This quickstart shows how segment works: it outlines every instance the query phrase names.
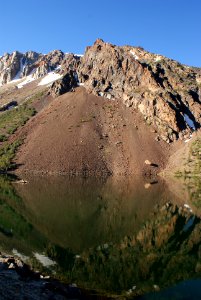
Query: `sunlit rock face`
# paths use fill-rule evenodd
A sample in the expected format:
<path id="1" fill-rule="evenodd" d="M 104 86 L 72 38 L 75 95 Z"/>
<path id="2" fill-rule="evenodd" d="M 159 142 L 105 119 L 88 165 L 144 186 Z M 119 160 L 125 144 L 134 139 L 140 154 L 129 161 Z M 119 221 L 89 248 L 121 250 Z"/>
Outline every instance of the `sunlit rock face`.
<path id="1" fill-rule="evenodd" d="M 197 68 L 192 68 L 184 65 L 160 55 L 152 54 L 139 47 L 124 46 L 120 47 L 104 42 L 98 39 L 93 46 L 87 48 L 85 54 L 81 60 L 81 63 L 78 69 L 79 79 L 88 91 L 100 96 L 104 96 L 110 100 L 120 98 L 124 102 L 126 106 L 133 106 L 142 113 L 148 125 L 154 125 L 162 140 L 169 142 L 179 137 L 182 138 L 189 135 L 190 132 L 200 126 L 201 118 L 200 93 L 200 70 Z"/>
<path id="2" fill-rule="evenodd" d="M 33 51 L 29 51 L 25 53 L 21 53 L 17 51 L 10 54 L 6 53 L 0 59 L 0 85 L 6 84 L 14 80 L 18 80 L 24 77 L 31 75 L 36 79 L 40 78 L 52 71 L 59 68 L 62 62 L 64 61 L 65 55 L 61 50 L 55 50 L 45 55 Z"/>
<path id="3" fill-rule="evenodd" d="M 29 75 L 33 69 L 33 64 L 38 60 L 41 55 L 35 52 L 31 51 L 27 52 L 23 54 L 17 51 L 16 51 L 11 54 L 6 53 L 5 55 L 0 58 L 0 85 L 4 85 L 13 80 L 16 80 L 24 77 L 25 76 Z"/>

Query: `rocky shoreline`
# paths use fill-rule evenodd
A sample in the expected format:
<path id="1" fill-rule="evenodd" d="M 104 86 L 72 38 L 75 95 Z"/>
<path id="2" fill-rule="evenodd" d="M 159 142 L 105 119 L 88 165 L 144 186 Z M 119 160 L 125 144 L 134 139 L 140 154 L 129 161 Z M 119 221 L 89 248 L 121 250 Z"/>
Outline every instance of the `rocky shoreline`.
<path id="1" fill-rule="evenodd" d="M 27 299 L 31 300 L 46 299 L 58 300 L 67 299 L 100 299 L 99 297 L 94 295 L 90 295 L 91 292 L 84 291 L 80 289 L 74 284 L 66 284 L 62 283 L 57 280 L 33 270 L 25 263 L 20 259 L 13 256 L 5 255 L 1 253 L 0 256 L 0 299 L 10 300 L 11 299 Z M 102 296 L 101 299 L 105 299 Z"/>

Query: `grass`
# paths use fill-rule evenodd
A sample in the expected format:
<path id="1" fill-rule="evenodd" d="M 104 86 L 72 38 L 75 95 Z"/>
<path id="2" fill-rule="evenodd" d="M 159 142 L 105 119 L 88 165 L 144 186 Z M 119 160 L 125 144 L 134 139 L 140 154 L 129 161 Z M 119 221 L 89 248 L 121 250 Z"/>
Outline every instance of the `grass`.
<path id="1" fill-rule="evenodd" d="M 0 136 L 0 142 L 5 142 L 7 139 L 6 135 L 2 134 Z"/>
<path id="2" fill-rule="evenodd" d="M 34 108 L 26 104 L 24 104 L 14 109 L 10 110 L 5 112 L 0 115 L 0 141 L 6 141 L 9 137 L 11 135 L 20 127 L 24 125 L 36 112 Z"/>
<path id="3" fill-rule="evenodd" d="M 6 172 L 10 169 L 14 167 L 16 165 L 13 163 L 13 159 L 18 148 L 21 145 L 22 141 L 18 140 L 14 141 L 16 142 L 10 143 L 12 144 L 7 143 L 0 148 L 0 172 Z"/>
<path id="4" fill-rule="evenodd" d="M 201 139 L 199 138 L 197 138 L 192 144 L 189 151 L 187 159 L 183 158 L 186 160 L 183 165 L 184 167 L 184 169 L 183 170 L 179 170 L 176 172 L 175 173 L 175 177 L 193 178 L 197 177 L 201 178 Z"/>
<path id="5" fill-rule="evenodd" d="M 189 169 L 188 171 L 190 171 L 190 176 L 193 177 L 201 177 L 201 139 L 196 139 L 192 144 L 189 152 L 188 163 L 188 165 L 187 165 Z"/>
<path id="6" fill-rule="evenodd" d="M 30 118 L 36 114 L 36 110 L 34 108 L 31 104 L 36 97 L 36 95 L 29 99 L 26 103 L 24 103 L 18 107 L 4 112 L 0 116 L 0 172 L 5 173 L 9 170 L 14 168 L 15 164 L 13 162 L 14 157 L 16 152 L 18 148 L 21 144 L 22 140 L 17 139 L 13 138 L 11 143 L 9 141 L 11 136 L 15 133 L 17 129 L 23 126 Z"/>
<path id="7" fill-rule="evenodd" d="M 46 88 L 45 90 L 38 92 L 35 94 L 31 96 L 28 96 L 26 99 L 26 103 L 29 104 L 33 103 L 37 100 L 39 100 L 45 96 L 47 92 Z"/>
<path id="8" fill-rule="evenodd" d="M 192 144 L 189 151 L 188 157 L 184 165 L 185 167 L 183 171 L 179 170 L 175 173 L 175 177 L 184 179 L 184 183 L 188 190 L 190 200 L 196 207 L 201 208 L 201 139 L 197 138 Z"/>

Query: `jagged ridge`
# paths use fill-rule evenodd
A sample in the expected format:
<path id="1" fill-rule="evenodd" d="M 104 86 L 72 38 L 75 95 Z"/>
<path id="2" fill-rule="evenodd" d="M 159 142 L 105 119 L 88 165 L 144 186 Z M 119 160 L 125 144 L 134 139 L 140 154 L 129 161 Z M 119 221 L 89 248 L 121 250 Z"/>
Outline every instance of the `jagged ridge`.
<path id="1" fill-rule="evenodd" d="M 201 119 L 201 69 L 192 68 L 182 65 L 177 62 L 158 55 L 152 54 L 142 49 L 128 46 L 119 47 L 106 43 L 98 39 L 92 47 L 88 47 L 78 69 L 79 80 L 83 83 L 88 92 L 111 99 L 120 98 L 124 102 L 126 106 L 133 106 L 142 113 L 147 123 L 153 125 L 162 139 L 168 142 L 173 141 L 179 137 L 189 135 L 190 132 L 200 127 Z"/>
<path id="2" fill-rule="evenodd" d="M 201 121 L 201 69 L 186 66 L 160 55 L 150 53 L 139 47 L 125 46 L 121 47 L 106 43 L 102 40 L 98 39 L 92 47 L 87 47 L 84 56 L 80 57 L 73 54 L 65 54 L 59 50 L 53 51 L 46 55 L 43 55 L 32 51 L 22 54 L 17 51 L 11 54 L 6 54 L 0 58 L 0 84 L 3 85 L 17 78 L 21 78 L 31 74 L 36 79 L 44 76 L 55 69 L 64 77 L 53 83 L 49 91 L 49 93 L 55 97 L 68 91 L 80 84 L 84 85 L 87 91 L 96 95 L 105 97 L 109 100 L 121 99 L 128 108 L 132 106 L 142 113 L 147 124 L 152 125 L 158 134 L 157 139 L 161 139 L 169 143 L 179 138 L 181 139 L 188 138 L 192 132 L 200 127 Z"/>

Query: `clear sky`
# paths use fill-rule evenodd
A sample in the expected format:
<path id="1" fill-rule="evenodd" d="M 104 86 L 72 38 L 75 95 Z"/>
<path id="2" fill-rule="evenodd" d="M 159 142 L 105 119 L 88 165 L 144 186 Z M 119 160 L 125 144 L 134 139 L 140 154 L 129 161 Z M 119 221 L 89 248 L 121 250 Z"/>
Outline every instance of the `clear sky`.
<path id="1" fill-rule="evenodd" d="M 1 33 L 0 38 L 0 55 L 6 52 L 11 52 L 15 50 L 23 52 L 30 50 L 45 53 L 55 49 L 60 49 L 65 52 L 83 53 L 86 46 L 93 44 L 97 38 L 101 38 L 106 41 L 119 45 L 126 45 L 141 46 L 151 52 L 158 53 L 177 60 L 185 64 L 197 66 L 201 67 L 201 0 L 77 0 L 73 1 L 63 0 L 0 0 L 0 9 L 1 13 L 0 22 Z"/>

